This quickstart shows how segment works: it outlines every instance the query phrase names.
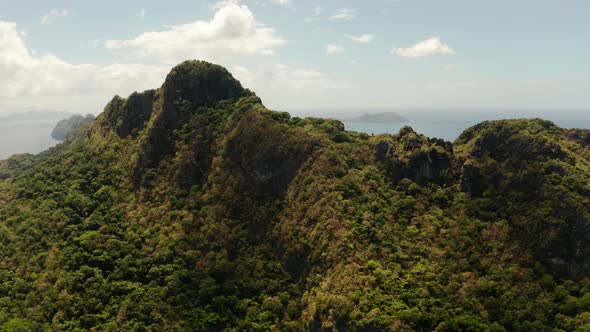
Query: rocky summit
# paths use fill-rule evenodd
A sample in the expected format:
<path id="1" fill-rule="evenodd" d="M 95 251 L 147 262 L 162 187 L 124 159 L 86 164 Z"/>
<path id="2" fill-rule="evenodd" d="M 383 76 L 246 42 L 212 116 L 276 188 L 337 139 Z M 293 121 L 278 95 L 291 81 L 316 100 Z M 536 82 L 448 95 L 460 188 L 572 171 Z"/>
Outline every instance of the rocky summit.
<path id="1" fill-rule="evenodd" d="M 161 88 L 112 99 L 95 121 L 82 127 L 65 142 L 39 155 L 22 155 L 0 162 L 0 331 L 532 331 L 583 331 L 590 326 L 590 132 L 561 128 L 539 118 L 485 122 L 468 129 L 453 143 L 423 136 L 407 126 L 395 135 L 371 135 L 347 131 L 339 120 L 296 117 L 268 110 L 254 93 L 246 89 L 223 67 L 200 61 L 187 61 L 173 68 Z"/>

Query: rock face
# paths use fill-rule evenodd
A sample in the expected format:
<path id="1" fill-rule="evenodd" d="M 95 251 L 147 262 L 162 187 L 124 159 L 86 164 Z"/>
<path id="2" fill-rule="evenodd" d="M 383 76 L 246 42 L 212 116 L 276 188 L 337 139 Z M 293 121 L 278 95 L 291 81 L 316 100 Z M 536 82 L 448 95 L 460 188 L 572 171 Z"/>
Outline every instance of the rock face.
<path id="1" fill-rule="evenodd" d="M 387 166 L 391 178 L 395 184 L 405 178 L 421 183 L 432 181 L 441 181 L 451 173 L 452 153 L 452 144 L 443 140 L 433 139 L 428 139 L 422 135 L 418 135 L 411 127 L 403 127 L 393 141 L 381 141 L 377 144 L 375 152 L 378 160 L 384 162 Z"/>
<path id="2" fill-rule="evenodd" d="M 574 141 L 580 144 L 585 147 L 590 146 L 590 130 L 584 129 L 569 129 L 564 131 L 564 133 L 567 139 Z"/>
<path id="3" fill-rule="evenodd" d="M 64 141 L 68 139 L 74 135 L 82 126 L 95 120 L 95 116 L 89 113 L 86 117 L 79 115 L 74 115 L 67 119 L 59 121 L 52 131 L 51 136 L 54 140 Z"/>
<path id="4" fill-rule="evenodd" d="M 142 93 L 133 93 L 126 99 L 116 96 L 106 106 L 102 115 L 101 123 L 104 130 L 114 130 L 120 137 L 125 138 L 131 135 L 135 137 L 144 129 L 151 116 L 156 98 L 156 90 L 149 90 Z"/>
<path id="5" fill-rule="evenodd" d="M 481 197 L 483 193 L 484 187 L 481 171 L 476 167 L 472 165 L 464 165 L 462 170 L 461 185 L 461 190 L 468 193 L 473 197 Z"/>

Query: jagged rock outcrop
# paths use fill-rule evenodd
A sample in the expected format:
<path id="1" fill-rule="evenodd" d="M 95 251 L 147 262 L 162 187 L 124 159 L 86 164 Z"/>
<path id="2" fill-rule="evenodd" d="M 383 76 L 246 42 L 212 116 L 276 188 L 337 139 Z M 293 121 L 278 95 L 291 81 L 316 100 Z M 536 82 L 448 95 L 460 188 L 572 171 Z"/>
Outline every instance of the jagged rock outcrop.
<path id="1" fill-rule="evenodd" d="M 564 131 L 564 133 L 567 139 L 574 141 L 581 145 L 585 147 L 590 146 L 590 130 L 584 129 L 568 129 Z"/>
<path id="2" fill-rule="evenodd" d="M 440 181 L 451 175 L 452 151 L 452 144 L 439 139 L 428 139 L 422 135 L 418 135 L 411 127 L 403 127 L 393 141 L 380 141 L 376 147 L 376 155 L 377 159 L 386 164 L 390 175 L 394 183 L 406 178 L 422 183 L 429 181 Z"/>
<path id="3" fill-rule="evenodd" d="M 468 193 L 473 197 L 481 197 L 484 189 L 484 185 L 482 175 L 480 169 L 472 165 L 468 164 L 463 166 L 462 170 L 461 183 L 461 190 Z"/>
<path id="4" fill-rule="evenodd" d="M 109 102 L 102 113 L 101 124 L 104 130 L 114 130 L 120 137 L 125 138 L 131 135 L 135 137 L 146 127 L 147 123 L 151 116 L 154 108 L 154 103 L 158 98 L 156 90 L 149 90 L 142 93 L 133 93 L 127 99 L 116 96 Z"/>

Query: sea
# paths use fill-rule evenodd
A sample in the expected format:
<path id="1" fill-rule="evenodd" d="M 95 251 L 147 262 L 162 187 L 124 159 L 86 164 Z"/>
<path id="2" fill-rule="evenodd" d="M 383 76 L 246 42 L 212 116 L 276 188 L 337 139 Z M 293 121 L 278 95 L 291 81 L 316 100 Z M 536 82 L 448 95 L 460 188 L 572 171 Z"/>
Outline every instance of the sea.
<path id="1" fill-rule="evenodd" d="M 371 134 L 381 134 L 385 133 L 396 134 L 402 128 L 406 126 L 412 127 L 416 132 L 431 137 L 441 138 L 453 142 L 466 129 L 486 120 L 494 120 L 524 118 L 540 118 L 551 121 L 563 128 L 575 128 L 590 129 L 590 111 L 574 110 L 576 111 L 560 110 L 530 111 L 522 110 L 476 110 L 472 111 L 466 110 L 408 110 L 392 111 L 409 120 L 404 122 L 372 123 L 364 123 L 349 120 L 366 113 L 377 113 L 390 112 L 386 110 L 367 110 L 361 111 L 355 110 L 343 112 L 325 111 L 305 111 L 291 112 L 292 115 L 301 117 L 312 116 L 332 118 L 341 120 L 346 125 L 344 129 Z"/>
<path id="2" fill-rule="evenodd" d="M 541 118 L 549 120 L 564 128 L 579 128 L 590 129 L 590 111 L 571 111 L 549 110 L 545 111 L 475 110 L 471 111 L 465 110 L 458 111 L 452 110 L 395 110 L 394 112 L 406 118 L 408 122 L 372 123 L 365 123 L 349 121 L 355 117 L 367 113 L 381 113 L 391 111 L 382 109 L 378 110 L 347 110 L 343 111 L 323 110 L 309 110 L 289 111 L 294 116 L 304 117 L 309 116 L 339 119 L 344 123 L 346 129 L 371 134 L 378 134 L 385 133 L 396 134 L 403 126 L 410 126 L 417 132 L 427 136 L 441 138 L 452 142 L 466 129 L 482 121 L 489 120 L 520 118 Z M 59 119 L 51 120 L 0 120 L 0 161 L 16 154 L 29 153 L 36 154 L 60 143 L 50 137 L 50 133 Z"/>
<path id="3" fill-rule="evenodd" d="M 5 159 L 15 154 L 29 153 L 36 154 L 58 144 L 60 142 L 51 138 L 51 133 L 58 120 L 27 120 L 23 121 L 0 121 L 0 160 Z"/>

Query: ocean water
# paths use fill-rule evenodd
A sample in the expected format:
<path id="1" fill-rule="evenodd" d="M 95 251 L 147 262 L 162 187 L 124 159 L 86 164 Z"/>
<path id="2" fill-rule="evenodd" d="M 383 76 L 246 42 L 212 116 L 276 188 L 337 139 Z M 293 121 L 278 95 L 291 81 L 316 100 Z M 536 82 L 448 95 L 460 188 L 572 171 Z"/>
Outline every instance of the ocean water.
<path id="1" fill-rule="evenodd" d="M 59 142 L 51 138 L 50 134 L 58 120 L 31 120 L 29 121 L 0 121 L 0 160 L 5 159 L 15 154 L 28 153 L 36 154 L 58 144 Z"/>
<path id="2" fill-rule="evenodd" d="M 332 118 L 343 120 L 346 129 L 371 134 L 378 134 L 385 133 L 396 134 L 403 126 L 409 126 L 419 133 L 431 137 L 441 138 L 452 142 L 466 129 L 482 121 L 489 120 L 538 117 L 555 122 L 558 126 L 566 128 L 579 128 L 590 129 L 590 111 L 485 111 L 451 111 L 447 110 L 395 111 L 400 115 L 408 119 L 408 122 L 390 123 L 359 123 L 345 120 L 366 113 L 376 113 L 383 112 L 383 110 L 368 111 L 364 110 L 332 111 L 291 111 L 291 115 L 302 117 L 308 116 Z M 27 153 L 38 153 L 60 143 L 49 136 L 58 119 L 52 120 L 4 121 L 0 121 L 0 160 L 5 159 L 14 154 Z"/>
<path id="3" fill-rule="evenodd" d="M 380 134 L 384 133 L 395 134 L 402 128 L 406 126 L 412 127 L 417 133 L 432 137 L 441 138 L 449 141 L 453 141 L 466 129 L 486 120 L 494 120 L 508 118 L 500 114 L 476 115 L 466 114 L 459 112 L 446 112 L 444 115 L 437 112 L 411 112 L 403 113 L 399 112 L 399 114 L 410 120 L 406 122 L 378 123 L 363 123 L 347 121 L 343 118 L 346 129 L 371 134 Z"/>
<path id="4" fill-rule="evenodd" d="M 370 134 L 397 133 L 403 126 L 411 126 L 417 133 L 432 137 L 441 138 L 452 142 L 466 129 L 486 120 L 493 120 L 523 118 L 540 118 L 551 121 L 562 128 L 575 128 L 590 129 L 590 111 L 524 111 L 520 110 L 516 111 L 505 110 L 501 111 L 474 111 L 422 110 L 420 111 L 396 111 L 396 113 L 410 120 L 406 122 L 374 123 L 367 123 L 355 122 L 347 120 L 365 113 L 373 113 L 369 111 L 349 111 L 341 112 L 303 111 L 291 113 L 297 116 L 315 116 L 333 118 L 342 120 L 346 129 Z M 384 111 L 372 111 L 375 113 Z"/>

